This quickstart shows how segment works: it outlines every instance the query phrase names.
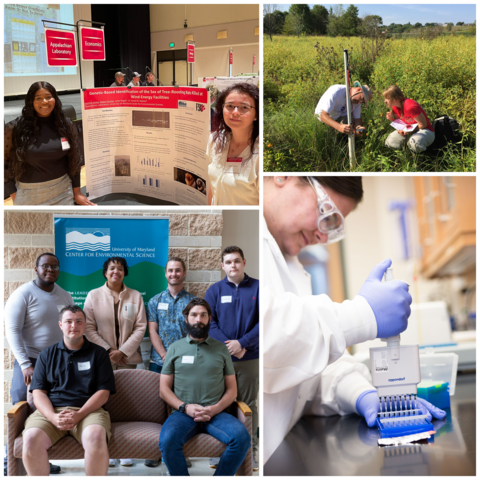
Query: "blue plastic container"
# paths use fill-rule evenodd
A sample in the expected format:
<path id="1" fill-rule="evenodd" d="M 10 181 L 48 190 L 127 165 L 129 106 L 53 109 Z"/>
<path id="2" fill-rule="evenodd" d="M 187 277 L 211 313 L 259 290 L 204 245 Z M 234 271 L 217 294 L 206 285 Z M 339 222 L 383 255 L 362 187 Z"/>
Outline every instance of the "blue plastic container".
<path id="1" fill-rule="evenodd" d="M 419 383 L 417 387 L 417 397 L 421 398 L 431 403 L 436 407 L 441 409 L 450 408 L 450 403 L 449 382 L 440 382 L 430 381 L 426 380 Z"/>
<path id="2" fill-rule="evenodd" d="M 388 438 L 399 437 L 432 431 L 434 430 L 433 425 L 424 418 L 419 418 L 414 415 L 412 416 L 396 417 L 383 419 L 377 418 L 376 424 L 382 438 Z"/>

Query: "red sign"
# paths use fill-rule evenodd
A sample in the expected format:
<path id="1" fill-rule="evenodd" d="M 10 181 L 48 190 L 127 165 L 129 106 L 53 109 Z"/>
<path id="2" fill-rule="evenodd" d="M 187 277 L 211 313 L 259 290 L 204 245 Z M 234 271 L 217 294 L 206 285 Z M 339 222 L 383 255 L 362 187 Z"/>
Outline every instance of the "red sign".
<path id="1" fill-rule="evenodd" d="M 256 63 L 256 55 L 253 55 L 253 64 L 255 67 Z"/>
<path id="2" fill-rule="evenodd" d="M 75 36 L 74 32 L 45 28 L 45 41 L 47 57 L 47 65 L 51 67 L 58 67 L 77 66 L 76 49 Z"/>
<path id="3" fill-rule="evenodd" d="M 232 65 L 233 65 L 233 51 L 230 51 L 229 56 L 229 64 Z"/>
<path id="4" fill-rule="evenodd" d="M 188 62 L 189 63 L 195 63 L 195 45 L 193 44 L 188 44 L 187 46 L 187 50 L 188 56 L 187 54 Z"/>
<path id="5" fill-rule="evenodd" d="M 81 60 L 92 60 L 102 61 L 106 60 L 105 51 L 105 47 L 104 30 L 90 27 L 80 27 Z"/>

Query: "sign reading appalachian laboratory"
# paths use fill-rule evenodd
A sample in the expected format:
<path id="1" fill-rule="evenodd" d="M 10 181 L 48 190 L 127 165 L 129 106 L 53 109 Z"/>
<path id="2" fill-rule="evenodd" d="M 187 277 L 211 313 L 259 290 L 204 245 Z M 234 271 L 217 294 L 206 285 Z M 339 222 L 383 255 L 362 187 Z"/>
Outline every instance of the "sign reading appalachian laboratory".
<path id="1" fill-rule="evenodd" d="M 128 267 L 128 275 L 123 281 L 127 287 L 140 291 L 146 304 L 154 296 L 167 288 L 165 269 L 168 258 L 169 222 L 167 217 L 83 216 L 55 216 L 55 253 L 60 261 L 60 273 L 57 284 L 71 294 L 76 304 L 83 307 L 88 292 L 105 284 L 106 280 L 103 275 L 103 264 L 109 257 L 122 257 L 126 259 Z"/>
<path id="2" fill-rule="evenodd" d="M 77 66 L 76 46 L 75 39 L 75 33 L 72 31 L 68 31 L 49 28 L 45 28 L 45 43 L 46 49 L 47 65 L 51 67 L 58 67 Z"/>

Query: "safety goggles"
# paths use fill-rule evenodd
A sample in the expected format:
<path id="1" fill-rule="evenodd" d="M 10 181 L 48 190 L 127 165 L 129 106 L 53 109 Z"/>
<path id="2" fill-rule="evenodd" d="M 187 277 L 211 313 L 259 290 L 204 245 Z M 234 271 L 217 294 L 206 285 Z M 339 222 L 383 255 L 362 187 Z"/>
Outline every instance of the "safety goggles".
<path id="1" fill-rule="evenodd" d="M 330 244 L 341 240 L 345 237 L 344 224 L 344 218 L 342 214 L 338 209 L 335 204 L 317 180 L 312 177 L 306 177 L 317 195 L 317 203 L 319 215 L 317 222 L 318 231 L 328 236 L 328 240 L 325 244 Z"/>

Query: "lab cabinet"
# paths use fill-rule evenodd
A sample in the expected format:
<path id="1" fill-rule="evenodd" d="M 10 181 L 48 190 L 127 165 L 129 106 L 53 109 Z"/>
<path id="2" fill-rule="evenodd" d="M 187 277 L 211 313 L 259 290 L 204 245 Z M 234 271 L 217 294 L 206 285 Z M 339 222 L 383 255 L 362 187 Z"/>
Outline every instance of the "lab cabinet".
<path id="1" fill-rule="evenodd" d="M 475 269 L 476 222 L 476 187 L 475 176 L 423 176 L 414 178 L 414 184 L 421 255 L 420 274 L 427 278 L 432 278 L 453 275 L 463 275 Z"/>

